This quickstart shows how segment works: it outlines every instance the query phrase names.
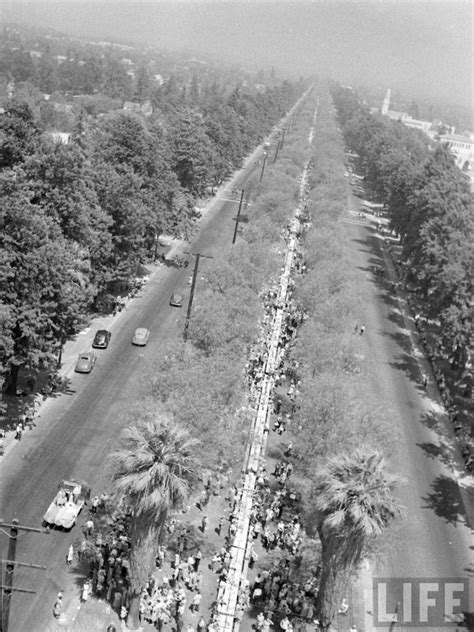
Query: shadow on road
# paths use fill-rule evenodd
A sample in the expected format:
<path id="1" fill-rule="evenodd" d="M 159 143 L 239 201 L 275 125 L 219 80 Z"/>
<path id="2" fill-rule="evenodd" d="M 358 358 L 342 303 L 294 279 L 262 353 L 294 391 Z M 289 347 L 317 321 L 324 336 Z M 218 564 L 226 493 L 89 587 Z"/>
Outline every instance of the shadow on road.
<path id="1" fill-rule="evenodd" d="M 385 335 L 389 336 L 406 352 L 401 355 L 397 356 L 393 362 L 390 362 L 390 366 L 398 370 L 405 372 L 409 378 L 413 381 L 419 380 L 420 376 L 420 371 L 418 363 L 411 353 L 411 345 L 409 337 L 405 334 L 401 333 L 391 333 L 385 332 Z"/>
<path id="2" fill-rule="evenodd" d="M 432 487 L 433 491 L 422 499 L 427 504 L 422 508 L 428 508 L 433 510 L 437 516 L 441 517 L 448 523 L 454 525 L 459 522 L 463 521 L 465 514 L 464 507 L 457 482 L 451 478 L 440 474 L 433 482 Z"/>
<path id="3" fill-rule="evenodd" d="M 451 460 L 449 447 L 446 445 L 438 445 L 429 441 L 424 443 L 417 443 L 417 446 L 421 448 L 429 458 L 431 458 L 434 460 L 439 460 L 445 465 L 449 466 Z"/>

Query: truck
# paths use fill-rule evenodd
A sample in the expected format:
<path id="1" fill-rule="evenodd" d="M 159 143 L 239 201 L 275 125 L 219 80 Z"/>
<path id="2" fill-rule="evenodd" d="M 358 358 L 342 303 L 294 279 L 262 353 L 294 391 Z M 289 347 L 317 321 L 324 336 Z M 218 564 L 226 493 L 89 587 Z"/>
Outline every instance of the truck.
<path id="1" fill-rule="evenodd" d="M 68 530 L 73 527 L 79 514 L 84 506 L 90 498 L 90 487 L 82 481 L 72 479 L 70 480 L 62 480 L 59 484 L 58 491 L 43 517 L 43 526 L 57 527 Z"/>

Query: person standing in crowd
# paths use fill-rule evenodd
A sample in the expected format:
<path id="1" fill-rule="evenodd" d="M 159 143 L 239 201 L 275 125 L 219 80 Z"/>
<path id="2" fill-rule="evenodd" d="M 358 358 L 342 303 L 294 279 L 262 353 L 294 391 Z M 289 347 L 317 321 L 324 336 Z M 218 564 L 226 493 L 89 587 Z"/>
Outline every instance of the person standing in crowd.
<path id="1" fill-rule="evenodd" d="M 66 565 L 71 565 L 73 561 L 74 557 L 74 549 L 73 544 L 70 544 L 69 549 L 68 547 L 68 552 L 66 556 Z"/>

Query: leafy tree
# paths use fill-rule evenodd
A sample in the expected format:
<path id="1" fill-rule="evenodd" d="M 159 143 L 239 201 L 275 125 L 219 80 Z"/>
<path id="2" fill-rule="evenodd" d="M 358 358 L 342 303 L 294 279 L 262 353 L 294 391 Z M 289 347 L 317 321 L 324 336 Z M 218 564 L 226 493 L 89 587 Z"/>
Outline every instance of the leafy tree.
<path id="1" fill-rule="evenodd" d="M 40 131 L 30 107 L 26 103 L 13 100 L 7 107 L 4 114 L 0 118 L 0 169 L 13 166 L 24 161 L 26 157 L 34 152 L 39 145 L 40 135 Z"/>
<path id="2" fill-rule="evenodd" d="M 140 421 L 125 430 L 122 437 L 122 447 L 110 455 L 112 474 L 113 488 L 118 496 L 131 510 L 131 603 L 129 617 L 135 628 L 139 627 L 139 603 L 141 591 L 152 573 L 162 529 L 169 513 L 182 507 L 189 494 L 195 479 L 198 465 L 195 458 L 196 440 L 192 439 L 170 419 L 159 413 L 152 417 Z"/>
<path id="3" fill-rule="evenodd" d="M 149 75 L 146 66 L 143 64 L 139 67 L 135 81 L 135 96 L 139 102 L 142 102 L 149 98 L 151 94 L 151 83 Z"/>
<path id="4" fill-rule="evenodd" d="M 217 157 L 206 131 L 202 115 L 196 111 L 189 109 L 185 109 L 177 115 L 169 132 L 169 144 L 171 152 L 171 163 L 181 185 L 191 193 L 203 196 L 207 184 L 215 182 L 215 170 L 214 166 Z"/>
<path id="5" fill-rule="evenodd" d="M 10 370 L 9 390 L 15 393 L 18 371 L 21 366 L 38 367 L 51 365 L 54 354 L 58 351 L 66 336 L 75 333 L 90 297 L 87 282 L 87 264 L 83 262 L 81 252 L 71 243 L 65 240 L 58 225 L 41 210 L 30 202 L 31 193 L 21 179 L 19 173 L 6 173 L 0 181 L 0 195 L 4 203 L 0 209 L 1 237 L 1 247 L 3 255 L 3 281 L 0 292 L 0 302 L 9 306 L 8 328 L 13 345 L 4 359 Z"/>
<path id="6" fill-rule="evenodd" d="M 318 531 L 322 548 L 322 571 L 316 607 L 322 630 L 328 630 L 334 619 L 350 573 L 357 568 L 372 542 L 388 528 L 401 512 L 401 505 L 393 493 L 400 480 L 387 472 L 383 457 L 377 452 L 356 451 L 350 454 L 342 454 L 330 459 L 318 472 L 312 492 Z"/>
<path id="7" fill-rule="evenodd" d="M 38 61 L 38 86 L 41 91 L 48 94 L 51 94 L 59 89 L 60 85 L 58 71 L 58 64 L 49 51 L 45 51 Z"/>
<path id="8" fill-rule="evenodd" d="M 197 453 L 209 469 L 217 469 L 223 462 L 235 464 L 240 463 L 243 457 L 249 422 L 248 417 L 242 407 L 244 403 L 244 381 L 242 377 L 242 367 L 245 362 L 243 354 L 239 354 L 235 348 L 219 348 L 207 356 L 190 344 L 177 345 L 174 343 L 166 347 L 164 355 L 156 364 L 150 377 L 150 392 L 153 399 L 158 401 L 173 415 L 174 419 L 192 435 L 199 437 L 200 443 L 197 447 Z"/>
<path id="9" fill-rule="evenodd" d="M 129 99 L 133 92 L 133 84 L 132 80 L 119 60 L 112 57 L 107 57 L 105 63 L 103 85 L 103 93 L 113 98 L 118 97 L 124 99 Z"/>
<path id="10" fill-rule="evenodd" d="M 105 73 L 104 64 L 102 57 L 96 54 L 90 53 L 85 58 L 84 63 L 81 67 L 81 89 L 87 94 L 92 94 L 97 91 L 101 92 L 103 90 L 104 78 Z"/>
<path id="11" fill-rule="evenodd" d="M 25 163 L 25 173 L 30 180 L 33 194 L 31 202 L 38 205 L 60 226 L 63 236 L 68 240 L 76 243 L 82 254 L 82 258 L 88 261 L 89 281 L 94 284 L 103 285 L 107 266 L 111 264 L 112 244 L 110 230 L 112 220 L 100 206 L 95 187 L 95 175 L 90 162 L 86 160 L 78 145 L 74 144 L 67 145 L 56 144 L 49 146 L 45 146 Z"/>

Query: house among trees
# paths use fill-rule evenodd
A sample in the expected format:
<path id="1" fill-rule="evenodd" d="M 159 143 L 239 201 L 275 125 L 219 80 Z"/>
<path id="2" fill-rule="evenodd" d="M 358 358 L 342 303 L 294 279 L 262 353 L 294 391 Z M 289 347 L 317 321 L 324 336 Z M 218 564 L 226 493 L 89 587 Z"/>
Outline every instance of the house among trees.
<path id="1" fill-rule="evenodd" d="M 137 102 L 129 101 L 125 101 L 123 105 L 123 110 L 129 112 L 133 112 L 147 117 L 152 115 L 153 111 L 153 108 L 150 101 L 148 100 L 141 104 Z"/>
<path id="2" fill-rule="evenodd" d="M 71 133 L 60 132 L 56 131 L 51 131 L 53 132 L 49 132 L 49 134 L 53 141 L 58 144 L 69 144 L 70 136 L 71 138 Z"/>

